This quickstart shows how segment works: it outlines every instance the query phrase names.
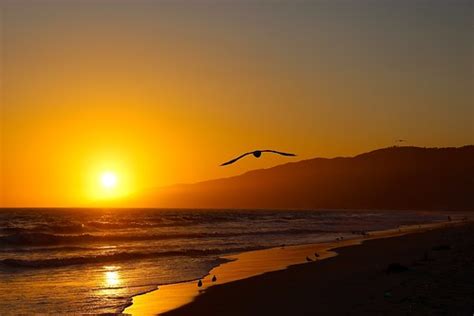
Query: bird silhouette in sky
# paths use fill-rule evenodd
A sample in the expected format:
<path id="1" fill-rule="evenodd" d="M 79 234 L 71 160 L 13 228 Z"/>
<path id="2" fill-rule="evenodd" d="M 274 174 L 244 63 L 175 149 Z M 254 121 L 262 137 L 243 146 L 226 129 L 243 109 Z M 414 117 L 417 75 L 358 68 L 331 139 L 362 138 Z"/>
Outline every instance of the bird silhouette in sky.
<path id="1" fill-rule="evenodd" d="M 273 150 L 257 150 L 249 152 L 248 152 L 238 157 L 224 163 L 219 166 L 225 166 L 231 164 L 248 155 L 252 154 L 257 158 L 261 157 L 262 153 L 268 152 L 269 153 L 273 153 L 285 156 L 296 156 L 296 154 L 281 152 Z"/>

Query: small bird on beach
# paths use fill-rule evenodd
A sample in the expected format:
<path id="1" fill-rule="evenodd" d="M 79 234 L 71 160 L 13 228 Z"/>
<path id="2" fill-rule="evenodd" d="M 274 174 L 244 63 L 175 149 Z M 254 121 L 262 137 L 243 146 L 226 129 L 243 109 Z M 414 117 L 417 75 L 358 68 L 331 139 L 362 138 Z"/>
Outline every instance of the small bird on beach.
<path id="1" fill-rule="evenodd" d="M 200 279 L 197 284 L 198 287 L 202 287 L 202 282 Z"/>
<path id="2" fill-rule="evenodd" d="M 320 256 L 316 251 L 315 253 L 315 257 L 320 257 Z"/>
<path id="3" fill-rule="evenodd" d="M 306 261 L 311 262 L 314 260 L 312 259 L 307 256 L 306 259 Z"/>
<path id="4" fill-rule="evenodd" d="M 217 280 L 216 276 L 215 275 L 213 276 L 211 281 L 214 282 L 218 281 Z"/>
<path id="5" fill-rule="evenodd" d="M 295 156 L 297 155 L 292 153 L 288 153 L 272 150 L 257 150 L 249 152 L 243 154 L 238 157 L 226 162 L 221 164 L 220 166 L 224 166 L 229 165 L 248 155 L 253 154 L 253 156 L 257 158 L 261 157 L 262 153 L 267 153 L 265 152 L 272 153 L 273 153 L 285 156 Z"/>

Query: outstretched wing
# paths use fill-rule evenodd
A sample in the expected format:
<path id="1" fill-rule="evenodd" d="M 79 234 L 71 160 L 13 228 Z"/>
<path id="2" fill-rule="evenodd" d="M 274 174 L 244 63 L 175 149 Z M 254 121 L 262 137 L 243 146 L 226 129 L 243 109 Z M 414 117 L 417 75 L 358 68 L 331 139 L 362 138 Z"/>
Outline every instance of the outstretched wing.
<path id="1" fill-rule="evenodd" d="M 224 163 L 219 166 L 225 166 L 233 163 L 246 156 L 247 155 L 251 154 L 254 152 L 250 152 L 243 154 L 240 156 Z"/>
<path id="2" fill-rule="evenodd" d="M 297 155 L 292 153 L 288 153 L 272 150 L 262 150 L 262 152 L 269 152 L 274 153 L 285 156 L 295 156 Z"/>

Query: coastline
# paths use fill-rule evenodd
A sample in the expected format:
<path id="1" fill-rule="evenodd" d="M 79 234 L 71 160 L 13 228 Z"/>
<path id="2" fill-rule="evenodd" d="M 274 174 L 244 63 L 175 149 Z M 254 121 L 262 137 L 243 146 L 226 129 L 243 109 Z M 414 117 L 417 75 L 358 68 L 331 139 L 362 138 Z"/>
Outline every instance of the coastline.
<path id="1" fill-rule="evenodd" d="M 216 285 L 221 285 L 250 278 L 272 272 L 284 270 L 291 266 L 307 263 L 307 256 L 316 261 L 315 252 L 319 255 L 317 261 L 337 256 L 336 250 L 350 246 L 361 245 L 364 241 L 403 236 L 409 234 L 429 231 L 439 228 L 456 226 L 464 224 L 464 221 L 447 221 L 419 225 L 403 226 L 399 228 L 380 231 L 374 231 L 367 235 L 344 240 L 302 245 L 277 247 L 241 253 L 222 257 L 231 260 L 212 269 L 202 280 L 203 286 L 198 289 L 197 280 L 164 285 L 155 290 L 132 297 L 132 303 L 122 311 L 126 314 L 137 315 L 158 315 L 175 310 L 192 302 L 200 295 Z M 217 275 L 217 282 L 211 281 L 213 275 Z"/>

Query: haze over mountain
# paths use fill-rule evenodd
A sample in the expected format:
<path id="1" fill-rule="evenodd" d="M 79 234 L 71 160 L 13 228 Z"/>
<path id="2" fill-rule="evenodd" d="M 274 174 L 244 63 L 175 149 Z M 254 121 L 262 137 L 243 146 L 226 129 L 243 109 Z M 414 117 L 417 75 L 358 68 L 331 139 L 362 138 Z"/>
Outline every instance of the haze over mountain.
<path id="1" fill-rule="evenodd" d="M 272 168 L 251 171 L 238 176 L 190 184 L 177 185 L 161 189 L 151 195 L 146 199 L 148 203 L 161 207 L 218 208 L 272 208 L 307 209 L 318 208 L 341 209 L 425 209 L 474 210 L 474 146 L 470 145 L 458 148 L 391 147 L 377 150 L 352 157 L 318 158 L 280 165 Z"/>

